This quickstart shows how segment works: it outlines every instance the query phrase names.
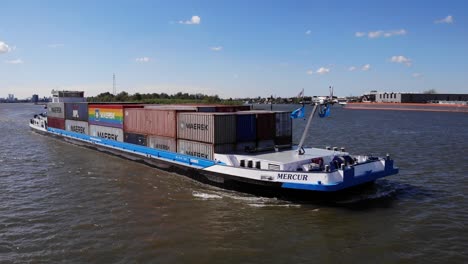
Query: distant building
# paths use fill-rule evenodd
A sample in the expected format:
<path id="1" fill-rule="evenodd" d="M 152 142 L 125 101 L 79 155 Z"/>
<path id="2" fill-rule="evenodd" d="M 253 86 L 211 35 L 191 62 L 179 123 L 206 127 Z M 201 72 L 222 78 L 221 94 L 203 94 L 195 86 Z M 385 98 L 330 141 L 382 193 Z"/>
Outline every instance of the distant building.
<path id="1" fill-rule="evenodd" d="M 37 94 L 33 94 L 32 97 L 31 102 L 36 103 L 38 103 L 39 99 L 39 96 Z"/>
<path id="2" fill-rule="evenodd" d="M 7 101 L 10 102 L 14 102 L 16 99 L 14 95 L 15 94 L 8 94 L 8 96 Z"/>
<path id="3" fill-rule="evenodd" d="M 468 94 L 435 94 L 413 93 L 386 92 L 376 92 L 375 95 L 375 102 L 400 103 L 419 103 L 442 102 L 464 102 L 468 101 Z"/>
<path id="4" fill-rule="evenodd" d="M 59 102 L 86 102 L 86 98 L 84 98 L 84 91 L 64 91 L 52 90 L 52 102 L 56 103 Z"/>

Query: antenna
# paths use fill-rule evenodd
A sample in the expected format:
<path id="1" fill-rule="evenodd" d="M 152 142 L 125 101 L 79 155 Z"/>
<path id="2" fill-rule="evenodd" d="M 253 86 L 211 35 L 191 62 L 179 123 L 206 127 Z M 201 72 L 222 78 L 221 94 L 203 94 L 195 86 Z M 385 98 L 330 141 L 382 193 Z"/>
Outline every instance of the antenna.
<path id="1" fill-rule="evenodd" d="M 116 80 L 115 73 L 113 73 L 113 94 L 115 97 L 116 93 Z"/>

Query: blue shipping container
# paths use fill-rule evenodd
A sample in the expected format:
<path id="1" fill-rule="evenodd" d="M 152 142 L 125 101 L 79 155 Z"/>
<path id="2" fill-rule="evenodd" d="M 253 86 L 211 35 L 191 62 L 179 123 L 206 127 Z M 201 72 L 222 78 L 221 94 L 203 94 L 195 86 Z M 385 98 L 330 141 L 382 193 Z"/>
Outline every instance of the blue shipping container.
<path id="1" fill-rule="evenodd" d="M 84 121 L 88 121 L 88 103 L 65 103 L 65 119 L 69 120 Z"/>
<path id="2" fill-rule="evenodd" d="M 237 117 L 236 132 L 236 136 L 237 142 L 241 142 L 254 141 L 256 140 L 256 115 L 254 114 L 238 114 Z"/>

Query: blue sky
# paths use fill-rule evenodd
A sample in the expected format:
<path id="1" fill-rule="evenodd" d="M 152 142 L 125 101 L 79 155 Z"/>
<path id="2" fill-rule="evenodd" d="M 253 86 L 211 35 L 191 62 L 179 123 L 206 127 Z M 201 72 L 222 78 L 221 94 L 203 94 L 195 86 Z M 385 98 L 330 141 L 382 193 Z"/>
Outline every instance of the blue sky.
<path id="1" fill-rule="evenodd" d="M 217 1 L 26 1 L 3 1 L 0 5 L 0 98 L 12 93 L 21 98 L 37 93 L 41 96 L 49 95 L 52 89 L 83 89 L 88 96 L 112 90 L 112 73 L 116 74 L 117 92 L 124 91 L 131 93 L 165 92 L 170 94 L 180 92 L 217 94 L 223 97 L 294 96 L 304 88 L 306 95 L 326 94 L 331 84 L 339 96 L 358 95 L 371 90 L 403 92 L 421 92 L 432 88 L 441 93 L 468 93 L 468 2 L 463 1 Z"/>

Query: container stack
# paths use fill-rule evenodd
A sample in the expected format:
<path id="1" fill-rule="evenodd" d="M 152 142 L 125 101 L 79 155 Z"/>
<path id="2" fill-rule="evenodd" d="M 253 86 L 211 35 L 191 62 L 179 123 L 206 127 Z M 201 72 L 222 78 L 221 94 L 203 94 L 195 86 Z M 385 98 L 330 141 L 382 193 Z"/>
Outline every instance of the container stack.
<path id="1" fill-rule="evenodd" d="M 143 106 L 137 105 L 115 104 L 89 104 L 88 110 L 89 116 L 89 135 L 97 137 L 114 140 L 122 142 L 124 141 L 124 133 L 123 129 L 124 125 L 124 109 L 139 108 Z"/>
<path id="2" fill-rule="evenodd" d="M 256 144 L 258 149 L 272 149 L 275 145 L 274 141 L 275 137 L 276 121 L 274 112 L 266 111 L 257 111 L 256 114 L 256 124 L 257 128 L 256 130 L 257 140 Z"/>
<path id="3" fill-rule="evenodd" d="M 48 103 L 48 126 L 97 137 L 119 141 L 209 159 L 213 159 L 215 153 L 251 152 L 271 149 L 276 145 L 290 145 L 292 141 L 292 123 L 288 112 L 256 111 L 250 111 L 250 106 L 189 105 L 156 105 L 108 104 L 80 103 Z"/>
<path id="4" fill-rule="evenodd" d="M 125 142 L 131 143 L 174 152 L 177 152 L 176 144 L 177 130 L 176 126 L 177 110 L 169 110 L 153 108 L 144 108 L 130 108 L 125 110 L 124 123 L 124 132 Z"/>
<path id="5" fill-rule="evenodd" d="M 47 125 L 50 127 L 64 130 L 65 128 L 65 103 L 48 103 L 47 106 L 48 112 L 47 121 Z"/>
<path id="6" fill-rule="evenodd" d="M 244 152 L 248 152 L 252 151 L 256 149 L 257 135 L 257 124 L 256 120 L 257 118 L 256 114 L 249 112 L 238 112 L 236 116 L 236 151 Z"/>
<path id="7" fill-rule="evenodd" d="M 65 130 L 89 135 L 88 114 L 88 103 L 65 103 Z"/>
<path id="8" fill-rule="evenodd" d="M 274 138 L 275 145 L 282 145 L 280 146 L 288 145 L 292 145 L 292 120 L 290 116 L 292 112 L 275 112 L 275 122 L 276 126 L 275 131 L 275 140 Z"/>
<path id="9" fill-rule="evenodd" d="M 247 111 L 251 110 L 251 107 L 247 105 L 237 106 L 215 105 L 201 105 L 193 104 L 195 105 L 187 104 L 175 104 L 173 105 L 148 105 L 144 107 L 147 108 L 152 109 L 175 110 L 179 111 L 202 112 L 230 112 Z"/>
<path id="10" fill-rule="evenodd" d="M 195 156 L 208 159 L 213 159 L 215 153 L 231 153 L 235 150 L 236 136 L 236 117 L 235 113 L 221 113 L 217 112 L 205 113 L 182 113 L 177 113 L 177 152 L 184 154 Z"/>
<path id="11" fill-rule="evenodd" d="M 257 111 L 243 111 L 237 113 L 237 145 L 236 150 L 239 151 L 265 150 L 272 149 L 278 145 L 292 145 L 292 122 L 290 116 L 290 112 Z"/>

